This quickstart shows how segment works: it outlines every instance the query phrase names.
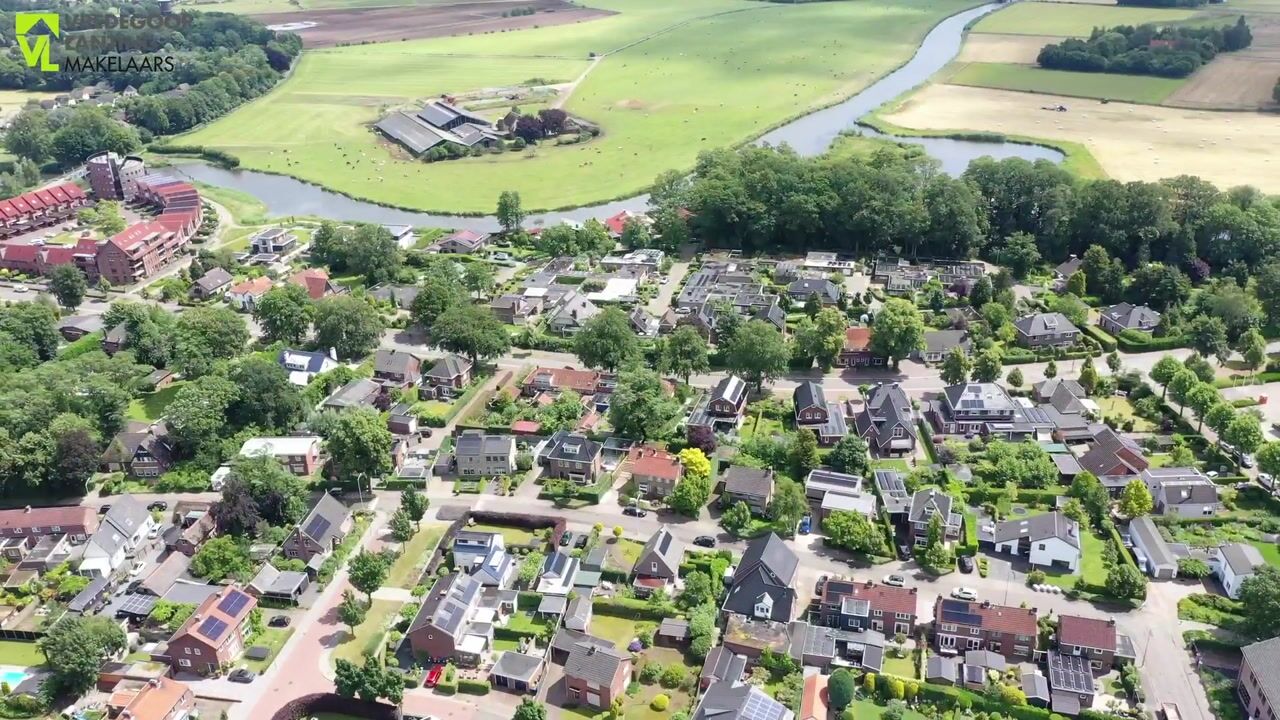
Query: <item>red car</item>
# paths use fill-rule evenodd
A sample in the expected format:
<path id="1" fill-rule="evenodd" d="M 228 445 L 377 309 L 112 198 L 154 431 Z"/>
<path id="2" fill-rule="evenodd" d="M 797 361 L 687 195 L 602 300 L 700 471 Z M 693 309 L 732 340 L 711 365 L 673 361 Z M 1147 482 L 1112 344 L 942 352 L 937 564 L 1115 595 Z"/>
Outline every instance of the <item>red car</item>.
<path id="1" fill-rule="evenodd" d="M 429 688 L 435 688 L 443 674 L 444 666 L 436 665 L 430 669 L 425 679 L 425 686 Z"/>

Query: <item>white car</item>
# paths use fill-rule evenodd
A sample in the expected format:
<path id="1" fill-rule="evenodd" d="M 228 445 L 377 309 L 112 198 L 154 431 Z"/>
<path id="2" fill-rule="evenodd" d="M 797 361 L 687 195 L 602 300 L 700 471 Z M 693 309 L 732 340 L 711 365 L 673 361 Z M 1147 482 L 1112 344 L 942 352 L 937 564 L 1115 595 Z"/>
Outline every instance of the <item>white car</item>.
<path id="1" fill-rule="evenodd" d="M 129 577 L 136 577 L 141 574 L 146 564 L 142 561 L 137 561 L 132 567 L 129 572 Z"/>
<path id="2" fill-rule="evenodd" d="M 1216 470 L 1210 470 L 1205 473 L 1207 477 L 1211 479 L 1216 478 L 1220 475 Z"/>
<path id="3" fill-rule="evenodd" d="M 978 597 L 976 589 L 965 587 L 957 587 L 950 592 L 952 598 L 972 602 L 976 601 Z"/>
<path id="4" fill-rule="evenodd" d="M 16 285 L 12 288 L 15 293 L 26 293 L 28 290 L 27 286 L 23 285 Z"/>
<path id="5" fill-rule="evenodd" d="M 905 576 L 898 574 L 890 574 L 884 578 L 884 584 L 889 586 L 900 587 L 904 587 L 906 583 L 906 579 Z"/>

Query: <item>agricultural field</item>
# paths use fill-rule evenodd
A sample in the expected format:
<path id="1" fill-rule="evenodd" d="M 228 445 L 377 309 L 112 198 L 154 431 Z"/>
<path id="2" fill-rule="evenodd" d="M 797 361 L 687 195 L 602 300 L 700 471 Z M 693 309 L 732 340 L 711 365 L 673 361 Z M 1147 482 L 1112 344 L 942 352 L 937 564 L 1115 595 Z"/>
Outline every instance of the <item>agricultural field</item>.
<path id="1" fill-rule="evenodd" d="M 887 122 L 906 129 L 936 132 L 980 130 L 1081 144 L 1088 149 L 1109 176 L 1123 181 L 1140 180 L 1151 181 L 1191 172 L 1224 188 L 1250 183 L 1266 192 L 1280 192 L 1280 176 L 1272 162 L 1273 149 L 1280 140 L 1280 128 L 1272 116 L 1261 113 L 1224 113 L 1113 102 L 1105 104 L 1065 97 L 950 85 L 930 85 L 880 116 Z M 1070 107 L 1069 112 L 1051 112 L 1041 108 L 1059 104 Z"/>
<path id="2" fill-rule="evenodd" d="M 1043 35 L 1023 35 L 972 33 L 966 37 L 963 47 L 956 59 L 956 63 L 1013 63 L 1031 65 L 1036 63 L 1039 53 L 1044 46 L 1061 42 L 1065 38 L 1061 36 Z"/>
<path id="3" fill-rule="evenodd" d="M 501 189 L 518 189 L 527 208 L 553 208 L 585 204 L 640 192 L 660 171 L 691 166 L 698 152 L 748 140 L 781 121 L 850 96 L 910 57 L 923 34 L 940 19 L 972 4 L 969 0 L 788 4 L 761 3 L 744 0 L 599 0 L 591 5 L 620 13 L 593 22 L 490 35 L 445 38 L 307 51 L 290 78 L 270 94 L 175 142 L 215 147 L 238 155 L 242 167 L 291 175 L 357 197 L 414 209 L 489 213 Z M 534 84 L 569 83 L 580 79 L 564 109 L 601 125 L 604 134 L 593 142 L 557 147 L 547 143 L 526 151 L 429 164 L 411 159 L 384 143 L 367 127 L 391 108 L 407 106 L 437 94 Z"/>
<path id="4" fill-rule="evenodd" d="M 1029 65 L 1002 63 L 970 63 L 959 68 L 945 80 L 951 84 L 1067 96 L 1105 99 L 1147 104 L 1159 104 L 1180 88 L 1187 80 L 1130 75 L 1076 72 L 1043 69 Z"/>
<path id="5" fill-rule="evenodd" d="M 1137 25 L 1148 23 L 1167 23 L 1189 19 L 1196 13 L 1192 9 L 1108 7 L 1084 4 L 1046 3 L 1032 1 L 1013 4 L 980 20 L 973 28 L 974 33 L 999 33 L 1021 35 L 1039 35 L 1087 37 L 1096 26 Z"/>

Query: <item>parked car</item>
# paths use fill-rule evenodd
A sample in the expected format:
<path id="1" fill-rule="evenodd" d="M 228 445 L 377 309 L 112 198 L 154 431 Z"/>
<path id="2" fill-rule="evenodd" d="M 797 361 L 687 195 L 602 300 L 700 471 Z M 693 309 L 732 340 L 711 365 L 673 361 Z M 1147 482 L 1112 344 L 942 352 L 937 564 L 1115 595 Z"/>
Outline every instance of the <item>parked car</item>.
<path id="1" fill-rule="evenodd" d="M 958 560 L 959 569 L 963 573 L 969 573 L 973 572 L 975 564 L 973 558 L 969 556 L 960 556 Z"/>
<path id="2" fill-rule="evenodd" d="M 903 543 L 896 546 L 899 559 L 904 561 L 912 559 L 912 552 L 911 547 Z"/>
<path id="3" fill-rule="evenodd" d="M 24 293 L 28 292 L 27 286 L 23 285 L 15 285 L 12 290 L 16 293 Z"/>
<path id="4" fill-rule="evenodd" d="M 977 592 L 975 589 L 966 587 L 957 587 L 950 593 L 953 598 L 970 602 L 975 602 L 978 598 Z"/>
<path id="5" fill-rule="evenodd" d="M 168 507 L 168 503 L 164 501 L 155 501 L 148 505 L 148 510 L 153 511 L 167 511 Z"/>
<path id="6" fill-rule="evenodd" d="M 715 538 L 707 535 L 695 537 L 693 542 L 696 546 L 707 548 L 715 548 L 717 543 Z"/>
<path id="7" fill-rule="evenodd" d="M 904 587 L 906 583 L 906 579 L 904 575 L 898 574 L 890 574 L 884 578 L 883 584 L 896 587 Z"/>
<path id="8" fill-rule="evenodd" d="M 444 666 L 440 665 L 434 665 L 428 672 L 425 679 L 425 686 L 429 688 L 435 688 L 443 674 Z"/>
<path id="9" fill-rule="evenodd" d="M 642 518 L 647 516 L 647 511 L 634 506 L 628 506 L 623 509 L 624 515 Z"/>
<path id="10" fill-rule="evenodd" d="M 145 566 L 145 561 L 137 560 L 133 565 L 129 572 L 129 577 L 136 577 L 141 574 Z"/>
<path id="11" fill-rule="evenodd" d="M 588 543 L 589 539 L 588 535 L 584 533 L 578 533 L 574 543 L 574 547 L 581 549 L 586 547 Z"/>
<path id="12" fill-rule="evenodd" d="M 110 504 L 105 504 L 100 506 L 98 510 L 98 515 L 105 515 L 110 510 L 111 506 Z"/>
<path id="13" fill-rule="evenodd" d="M 256 673 L 253 671 L 246 668 L 238 668 L 230 673 L 227 679 L 232 682 L 250 684 L 256 677 Z"/>
<path id="14" fill-rule="evenodd" d="M 812 519 L 810 515 L 804 515 L 800 521 L 799 526 L 799 534 L 807 535 L 811 532 L 812 524 Z"/>
<path id="15" fill-rule="evenodd" d="M 562 547 L 566 547 L 570 546 L 573 542 L 574 537 L 574 533 L 566 531 L 562 534 L 559 545 Z"/>
<path id="16" fill-rule="evenodd" d="M 1240 457 L 1240 464 L 1245 468 L 1250 469 L 1254 467 L 1255 463 L 1255 457 L 1251 454 L 1245 454 Z"/>
<path id="17" fill-rule="evenodd" d="M 291 618 L 285 615 L 275 615 L 270 619 L 268 624 L 270 627 L 287 628 L 291 623 Z"/>

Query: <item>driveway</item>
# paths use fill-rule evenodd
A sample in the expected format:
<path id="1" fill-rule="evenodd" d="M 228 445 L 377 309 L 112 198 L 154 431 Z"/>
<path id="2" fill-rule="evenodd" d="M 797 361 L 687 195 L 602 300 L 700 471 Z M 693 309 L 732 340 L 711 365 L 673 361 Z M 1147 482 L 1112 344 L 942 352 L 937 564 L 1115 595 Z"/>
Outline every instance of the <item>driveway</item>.
<path id="1" fill-rule="evenodd" d="M 647 304 L 646 308 L 649 313 L 660 318 L 670 306 L 671 301 L 689 269 L 689 261 L 673 262 L 665 285 L 660 285 L 658 294 Z"/>

